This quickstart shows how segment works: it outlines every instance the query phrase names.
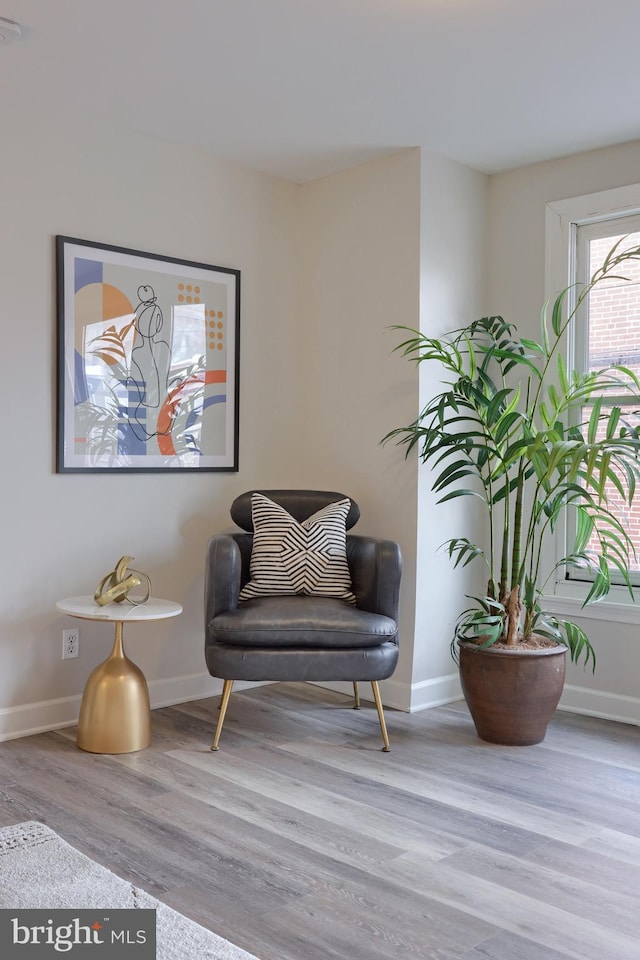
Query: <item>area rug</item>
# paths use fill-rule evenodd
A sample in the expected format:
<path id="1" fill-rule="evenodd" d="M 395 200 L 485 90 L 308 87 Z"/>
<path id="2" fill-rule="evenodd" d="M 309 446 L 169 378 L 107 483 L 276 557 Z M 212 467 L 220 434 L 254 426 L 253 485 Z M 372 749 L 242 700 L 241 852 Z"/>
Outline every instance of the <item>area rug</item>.
<path id="1" fill-rule="evenodd" d="M 187 918 L 136 886 L 121 878 L 75 849 L 44 824 L 33 820 L 0 829 L 0 908 L 18 909 L 39 908 L 47 909 L 64 908 L 156 909 L 157 960 L 257 960 L 253 956 Z"/>

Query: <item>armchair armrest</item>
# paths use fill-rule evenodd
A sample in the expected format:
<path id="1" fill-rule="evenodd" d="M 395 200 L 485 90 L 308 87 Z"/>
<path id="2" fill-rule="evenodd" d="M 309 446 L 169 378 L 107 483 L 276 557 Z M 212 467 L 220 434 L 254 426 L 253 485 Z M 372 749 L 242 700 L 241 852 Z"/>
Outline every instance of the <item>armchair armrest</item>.
<path id="1" fill-rule="evenodd" d="M 220 613 L 237 607 L 239 590 L 240 592 L 242 566 L 240 549 L 232 535 L 220 535 L 212 538 L 208 543 L 205 570 L 205 631 L 213 618 Z"/>
<path id="2" fill-rule="evenodd" d="M 402 559 L 399 545 L 394 541 L 354 535 L 347 535 L 347 556 L 355 595 L 358 607 L 369 612 L 384 615 L 397 622 L 400 584 L 402 569 Z"/>

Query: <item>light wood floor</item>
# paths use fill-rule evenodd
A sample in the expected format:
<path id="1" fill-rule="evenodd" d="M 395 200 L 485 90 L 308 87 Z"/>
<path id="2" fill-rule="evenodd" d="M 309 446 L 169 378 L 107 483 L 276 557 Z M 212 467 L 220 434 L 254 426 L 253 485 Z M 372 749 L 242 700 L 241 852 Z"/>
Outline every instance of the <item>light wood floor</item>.
<path id="1" fill-rule="evenodd" d="M 495 747 L 478 740 L 463 703 L 411 715 L 386 711 L 393 752 L 382 754 L 376 714 L 370 703 L 355 712 L 345 697 L 307 685 L 279 684 L 232 695 L 219 754 L 208 751 L 217 700 L 206 700 L 154 711 L 154 744 L 143 752 L 115 757 L 85 754 L 75 748 L 73 728 L 0 744 L 0 826 L 34 818 L 45 822 L 82 851 L 263 960 L 568 960 L 637 960 L 640 956 L 640 728 L 558 713 L 542 745 L 522 748 Z"/>

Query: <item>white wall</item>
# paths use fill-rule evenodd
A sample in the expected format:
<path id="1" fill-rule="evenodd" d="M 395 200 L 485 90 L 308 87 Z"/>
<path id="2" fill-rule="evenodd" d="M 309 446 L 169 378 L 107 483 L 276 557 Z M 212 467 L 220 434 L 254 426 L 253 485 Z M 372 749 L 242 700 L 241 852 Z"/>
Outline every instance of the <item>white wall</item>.
<path id="1" fill-rule="evenodd" d="M 482 316 L 485 311 L 485 242 L 488 178 L 455 162 L 424 152 L 422 156 L 421 221 L 421 289 L 420 328 L 423 333 L 437 337 Z M 449 653 L 454 623 L 463 606 L 465 593 L 477 593 L 473 569 L 454 571 L 447 555 L 440 548 L 443 542 L 455 536 L 467 536 L 472 539 L 482 534 L 476 527 L 473 498 L 459 499 L 447 504 L 436 504 L 437 496 L 431 492 L 431 469 L 419 464 L 417 589 L 412 705 L 414 709 L 449 700 L 460 695 L 458 675 Z M 420 407 L 442 390 L 438 364 L 422 364 L 420 370 Z"/>
<path id="2" fill-rule="evenodd" d="M 303 483 L 346 492 L 359 502 L 362 518 L 355 531 L 399 540 L 403 552 L 404 566 L 400 619 L 400 662 L 394 678 L 383 685 L 384 701 L 407 709 L 410 703 L 415 605 L 416 525 L 417 474 L 415 462 L 405 465 L 402 454 L 393 446 L 379 446 L 386 432 L 415 418 L 418 405 L 418 379 L 415 369 L 389 355 L 398 340 L 389 328 L 394 324 L 417 326 L 419 315 L 420 199 L 420 151 L 410 150 L 312 182 L 301 188 L 300 241 L 302 254 L 300 323 L 302 332 L 301 373 L 303 380 L 298 397 L 302 434 L 298 442 L 306 445 L 307 452 Z"/>
<path id="3" fill-rule="evenodd" d="M 491 177 L 489 192 L 488 271 L 488 305 L 490 313 L 499 313 L 518 325 L 525 334 L 537 336 L 540 311 L 545 295 L 545 203 L 637 183 L 640 179 L 640 141 L 548 162 L 529 166 Z M 565 706 L 640 723 L 640 649 L 637 626 L 615 621 L 615 608 L 608 619 L 576 618 L 587 631 L 596 649 L 599 664 L 595 674 L 571 665 L 567 678 L 568 685 L 561 703 Z M 565 615 L 574 617 L 576 607 Z"/>
<path id="4" fill-rule="evenodd" d="M 435 505 L 427 470 L 393 446 L 378 445 L 386 431 L 410 421 L 438 385 L 436 374 L 391 354 L 397 338 L 388 328 L 396 322 L 437 334 L 487 312 L 499 312 L 534 331 L 544 293 L 544 203 L 638 181 L 640 142 L 488 177 L 450 161 L 414 149 L 299 187 L 251 171 L 182 146 L 42 116 L 35 107 L 3 107 L 3 228 L 0 234 L 0 289 L 3 371 L 0 388 L 6 413 L 0 511 L 4 544 L 1 561 L 0 736 L 74 718 L 87 672 L 110 650 L 110 629 L 102 624 L 81 624 L 81 657 L 76 661 L 60 661 L 61 629 L 71 622 L 55 613 L 56 598 L 89 592 L 123 552 L 152 576 L 154 592 L 185 604 L 180 619 L 128 630 L 127 646 L 147 674 L 155 703 L 201 695 L 217 688 L 203 670 L 201 605 L 203 552 L 210 533 L 232 527 L 227 510 L 234 494 L 253 486 L 316 485 L 350 492 L 363 508 L 359 530 L 398 539 L 405 557 L 401 613 L 401 662 L 386 695 L 391 705 L 417 709 L 458 695 L 457 675 L 449 656 L 449 640 L 462 595 L 477 586 L 452 569 L 439 544 L 454 534 L 476 535 L 473 513 Z M 239 474 L 169 475 L 55 475 L 54 470 L 55 290 L 53 237 L 57 233 L 242 269 L 240 468 Z M 571 670 L 567 699 L 612 715 L 640 714 L 636 680 L 640 666 L 635 626 L 589 623 L 602 665 L 595 677 Z"/>
<path id="5" fill-rule="evenodd" d="M 127 650 L 148 676 L 153 706 L 218 691 L 204 669 L 202 615 L 203 555 L 210 534 L 232 527 L 228 507 L 236 493 L 254 486 L 307 485 L 343 489 L 361 502 L 361 531 L 399 539 L 406 559 L 402 612 L 403 659 L 388 698 L 398 706 L 409 707 L 415 609 L 416 465 L 407 467 L 397 449 L 378 445 L 385 432 L 415 416 L 418 398 L 417 372 L 389 355 L 395 341 L 388 328 L 392 323 L 418 324 L 420 255 L 420 152 L 409 151 L 300 188 L 175 144 L 47 117 L 30 104 L 5 109 L 0 167 L 5 185 L 0 261 L 4 373 L 0 385 L 7 414 L 1 507 L 3 535 L 0 646 L 0 738 L 73 721 L 87 674 L 111 649 L 112 632 L 108 625 L 82 622 L 79 660 L 61 661 L 61 629 L 77 622 L 55 613 L 56 599 L 89 592 L 120 555 L 128 552 L 151 577 L 155 594 L 182 602 L 185 613 L 175 620 L 127 628 Z M 59 234 L 242 269 L 240 469 L 238 474 L 56 475 L 54 471 L 55 379 L 55 286 L 53 237 Z"/>
<path id="6" fill-rule="evenodd" d="M 361 530 L 399 540 L 403 551 L 404 567 L 400 617 L 401 662 L 393 679 L 382 685 L 385 703 L 415 710 L 460 697 L 458 676 L 449 651 L 452 626 L 470 584 L 469 573 L 454 572 L 446 556 L 438 548 L 456 525 L 460 535 L 468 534 L 474 518 L 467 505 L 435 506 L 429 476 L 415 454 L 405 461 L 403 450 L 392 444 L 379 448 L 379 439 L 392 429 L 412 422 L 431 390 L 438 371 L 420 368 L 391 352 L 404 336 L 388 327 L 398 323 L 438 335 L 484 313 L 486 198 L 488 178 L 448 159 L 412 150 L 307 184 L 302 189 L 302 247 L 305 256 L 302 283 L 305 426 L 314 441 L 308 455 L 309 468 L 330 488 L 342 484 L 362 504 Z"/>
<path id="7" fill-rule="evenodd" d="M 228 507 L 235 494 L 254 485 L 277 486 L 301 460 L 290 438 L 296 435 L 299 414 L 291 400 L 291 372 L 297 365 L 296 207 L 298 188 L 181 146 L 50 117 L 30 105 L 4 102 L 0 168 L 3 186 L 0 273 L 3 436 L 0 511 L 1 523 L 0 736 L 74 718 L 87 672 L 109 652 L 113 632 L 107 625 L 82 622 L 80 659 L 61 662 L 61 629 L 74 621 L 55 614 L 56 599 L 89 592 L 122 554 L 135 555 L 135 565 L 150 574 L 155 594 L 182 602 L 186 613 L 174 620 L 128 628 L 125 639 L 132 656 L 146 672 L 155 703 L 197 694 L 213 687 L 203 670 L 202 577 L 205 544 L 211 533 L 232 527 Z M 239 474 L 61 475 L 54 474 L 55 233 L 242 269 L 240 468 Z"/>

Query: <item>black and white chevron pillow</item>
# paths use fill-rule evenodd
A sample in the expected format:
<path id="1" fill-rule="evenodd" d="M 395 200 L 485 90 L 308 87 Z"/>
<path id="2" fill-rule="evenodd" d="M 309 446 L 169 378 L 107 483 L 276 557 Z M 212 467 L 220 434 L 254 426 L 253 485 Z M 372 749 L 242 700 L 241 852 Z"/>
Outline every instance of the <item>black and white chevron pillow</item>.
<path id="1" fill-rule="evenodd" d="M 240 591 L 239 600 L 276 595 L 302 594 L 341 599 L 355 603 L 346 555 L 346 532 L 345 521 L 351 505 L 348 498 L 329 504 L 301 523 L 289 514 L 285 509 L 262 494 L 254 493 L 252 497 L 252 514 L 254 534 L 250 568 L 251 579 Z"/>

